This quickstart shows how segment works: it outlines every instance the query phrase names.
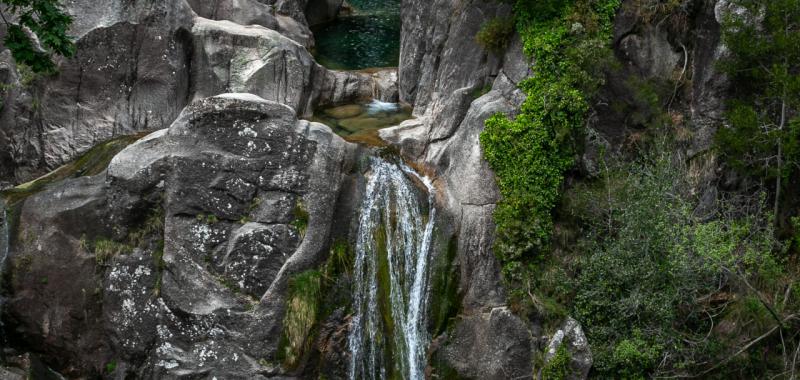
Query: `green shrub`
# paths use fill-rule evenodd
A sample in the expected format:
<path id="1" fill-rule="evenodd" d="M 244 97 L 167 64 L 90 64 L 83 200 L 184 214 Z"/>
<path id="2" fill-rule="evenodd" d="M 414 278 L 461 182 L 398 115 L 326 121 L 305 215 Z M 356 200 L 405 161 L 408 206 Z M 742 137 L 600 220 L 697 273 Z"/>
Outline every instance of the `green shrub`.
<path id="1" fill-rule="evenodd" d="M 647 374 L 653 370 L 657 366 L 662 354 L 663 347 L 659 345 L 647 342 L 641 338 L 639 332 L 635 331 L 633 337 L 624 340 L 617 344 L 613 351 L 612 359 L 610 364 L 614 370 L 615 375 L 617 379 L 627 379 L 634 380 L 645 379 Z"/>
<path id="2" fill-rule="evenodd" d="M 495 17 L 482 25 L 476 36 L 476 42 L 484 49 L 500 56 L 506 49 L 514 30 L 513 20 L 509 18 Z"/>
<path id="3" fill-rule="evenodd" d="M 572 300 L 564 301 L 571 304 L 572 313 L 583 325 L 589 339 L 595 359 L 594 373 L 603 378 L 641 379 L 664 373 L 675 375 L 699 372 L 708 363 L 717 363 L 737 349 L 738 344 L 756 338 L 787 315 L 795 303 L 776 302 L 771 294 L 786 294 L 792 283 L 781 257 L 783 244 L 776 239 L 769 214 L 741 214 L 738 206 L 721 200 L 718 213 L 713 220 L 700 221 L 694 217 L 687 169 L 671 144 L 656 144 L 654 154 L 645 155 L 634 163 L 611 164 L 604 186 L 579 186 L 569 191 L 570 213 L 576 214 L 582 231 L 574 249 L 586 253 L 576 265 Z M 724 335 L 713 334 L 715 326 L 726 325 Z"/>

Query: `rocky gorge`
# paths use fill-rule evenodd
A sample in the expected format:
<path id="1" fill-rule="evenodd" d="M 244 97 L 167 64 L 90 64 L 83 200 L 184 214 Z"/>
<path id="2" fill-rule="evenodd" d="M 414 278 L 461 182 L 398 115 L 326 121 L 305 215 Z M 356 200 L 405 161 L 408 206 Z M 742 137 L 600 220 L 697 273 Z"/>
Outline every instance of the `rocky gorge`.
<path id="1" fill-rule="evenodd" d="M 339 70 L 319 64 L 318 42 L 331 22 L 357 16 L 365 4 L 340 0 L 67 0 L 61 5 L 74 19 L 69 33 L 75 37 L 76 55 L 57 58 L 58 74 L 36 76 L 15 63 L 10 51 L 0 44 L 0 179 L 3 360 L 0 378 L 272 379 L 310 378 L 331 379 L 522 379 L 542 377 L 542 367 L 567 349 L 566 378 L 588 378 L 594 357 L 580 320 L 566 315 L 554 321 L 521 312 L 509 299 L 509 289 L 494 251 L 496 236 L 495 211 L 503 196 L 480 143 L 486 120 L 497 114 L 517 116 L 528 97 L 523 86 L 537 60 L 526 52 L 524 36 L 512 31 L 502 52 L 485 48 L 475 38 L 489 20 L 510 20 L 515 8 L 507 2 L 467 0 L 390 0 L 399 26 L 397 67 Z M 696 210 L 711 210 L 725 175 L 713 153 L 713 135 L 722 122 L 728 82 L 715 63 L 725 54 L 719 28 L 731 5 L 725 0 L 690 0 L 680 24 L 644 22 L 624 9 L 635 0 L 625 0 L 614 20 L 611 45 L 619 66 L 599 93 L 572 179 L 600 177 L 605 151 L 624 152 L 643 127 L 628 106 L 638 101 L 626 86 L 631 80 L 676 80 L 669 106 L 673 117 L 691 119 L 684 141 L 691 168 L 691 191 L 704 201 Z M 322 110 L 348 111 L 356 104 L 368 120 L 368 103 L 397 105 L 410 113 L 355 138 L 321 122 Z"/>

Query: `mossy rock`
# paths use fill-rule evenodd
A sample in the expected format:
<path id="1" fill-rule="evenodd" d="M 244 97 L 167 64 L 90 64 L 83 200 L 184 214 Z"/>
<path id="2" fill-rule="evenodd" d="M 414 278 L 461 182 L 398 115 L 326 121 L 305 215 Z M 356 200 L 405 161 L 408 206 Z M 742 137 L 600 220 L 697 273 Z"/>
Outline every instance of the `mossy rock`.
<path id="1" fill-rule="evenodd" d="M 10 189 L 0 192 L 0 196 L 9 206 L 22 201 L 28 197 L 42 191 L 49 185 L 66 179 L 100 174 L 107 168 L 114 156 L 131 144 L 146 136 L 149 132 L 142 132 L 137 134 L 116 138 L 97 145 L 71 163 L 66 164 L 51 172 L 39 178 Z"/>

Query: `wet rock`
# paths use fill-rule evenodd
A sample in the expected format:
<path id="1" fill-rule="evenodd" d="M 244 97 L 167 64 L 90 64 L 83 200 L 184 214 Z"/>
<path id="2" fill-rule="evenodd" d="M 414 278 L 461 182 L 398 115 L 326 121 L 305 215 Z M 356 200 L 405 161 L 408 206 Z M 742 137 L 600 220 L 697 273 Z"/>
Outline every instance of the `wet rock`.
<path id="1" fill-rule="evenodd" d="M 345 2 L 344 0 L 308 0 L 305 10 L 306 19 L 309 25 L 316 25 L 331 21 L 337 17 Z"/>

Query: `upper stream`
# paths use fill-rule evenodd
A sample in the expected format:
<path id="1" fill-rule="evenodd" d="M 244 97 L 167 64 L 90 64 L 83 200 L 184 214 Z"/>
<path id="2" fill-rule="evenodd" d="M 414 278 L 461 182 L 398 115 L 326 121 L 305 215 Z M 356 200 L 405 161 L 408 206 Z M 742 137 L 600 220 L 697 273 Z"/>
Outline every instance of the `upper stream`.
<path id="1" fill-rule="evenodd" d="M 316 42 L 315 57 L 320 64 L 329 68 L 339 70 L 354 70 L 378 67 L 394 67 L 399 65 L 399 47 L 401 26 L 400 17 L 400 0 L 354 0 L 350 2 L 354 9 L 353 14 L 341 17 L 332 22 L 316 26 L 312 28 Z"/>

